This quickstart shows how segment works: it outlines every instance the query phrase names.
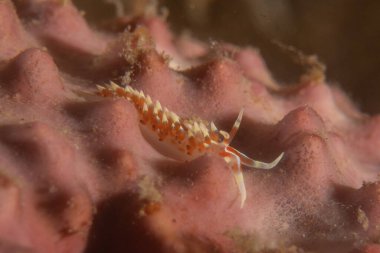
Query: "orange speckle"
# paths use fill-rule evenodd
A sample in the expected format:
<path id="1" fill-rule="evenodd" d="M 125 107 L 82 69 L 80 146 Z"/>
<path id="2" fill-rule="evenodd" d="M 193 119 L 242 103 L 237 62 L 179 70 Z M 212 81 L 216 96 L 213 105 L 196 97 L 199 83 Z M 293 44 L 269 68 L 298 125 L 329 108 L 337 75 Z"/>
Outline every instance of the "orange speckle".
<path id="1" fill-rule="evenodd" d="M 198 149 L 200 153 L 201 152 L 205 150 L 205 145 L 204 147 L 203 143 L 199 143 L 198 145 Z"/>
<path id="2" fill-rule="evenodd" d="M 146 215 L 151 215 L 159 211 L 160 211 L 161 207 L 161 204 L 159 202 L 153 201 L 151 202 L 150 202 L 144 205 L 143 210 Z"/>
<path id="3" fill-rule="evenodd" d="M 113 96 L 113 92 L 107 89 L 104 89 L 100 91 L 97 93 L 101 96 L 106 97 L 111 97 Z"/>
<path id="4" fill-rule="evenodd" d="M 216 132 L 212 132 L 210 135 L 211 140 L 216 141 L 220 140 L 219 139 L 219 137 L 217 133 Z"/>
<path id="5" fill-rule="evenodd" d="M 194 137 L 190 137 L 188 141 L 190 145 L 195 146 L 196 144 L 195 138 Z"/>
<path id="6" fill-rule="evenodd" d="M 179 141 L 183 141 L 185 138 L 185 134 L 182 132 L 178 132 L 177 137 L 177 138 Z"/>
<path id="7" fill-rule="evenodd" d="M 219 156 L 226 157 L 230 156 L 230 154 L 224 151 L 222 151 L 218 154 L 221 155 Z"/>
<path id="8" fill-rule="evenodd" d="M 117 91 L 116 92 L 117 96 L 124 97 L 126 97 L 126 92 L 123 90 L 125 89 L 119 88 L 115 90 Z"/>

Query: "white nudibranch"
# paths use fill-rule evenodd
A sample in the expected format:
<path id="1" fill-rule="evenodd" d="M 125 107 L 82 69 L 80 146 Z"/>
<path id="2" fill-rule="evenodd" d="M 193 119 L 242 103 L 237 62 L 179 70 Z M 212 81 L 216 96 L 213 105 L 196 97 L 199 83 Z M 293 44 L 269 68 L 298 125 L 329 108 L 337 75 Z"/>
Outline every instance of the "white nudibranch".
<path id="1" fill-rule="evenodd" d="M 236 134 L 241 122 L 243 114 L 243 108 L 240 112 L 230 132 L 228 133 L 222 130 L 218 130 L 214 123 L 197 118 L 181 118 L 176 114 L 165 107 L 163 108 L 159 101 L 153 102 L 150 96 L 145 94 L 141 91 L 136 90 L 128 85 L 124 88 L 111 81 L 110 85 L 101 86 L 97 86 L 98 90 L 97 95 L 105 97 L 119 97 L 127 99 L 134 105 L 138 112 L 144 136 L 162 153 L 177 160 L 184 161 L 192 160 L 207 153 L 213 153 L 222 157 L 232 171 L 241 197 L 241 207 L 243 207 L 246 199 L 246 190 L 241 165 L 252 168 L 263 169 L 270 169 L 276 166 L 282 158 L 285 153 L 282 153 L 273 161 L 269 163 L 260 162 L 252 159 L 230 146 L 232 140 Z"/>

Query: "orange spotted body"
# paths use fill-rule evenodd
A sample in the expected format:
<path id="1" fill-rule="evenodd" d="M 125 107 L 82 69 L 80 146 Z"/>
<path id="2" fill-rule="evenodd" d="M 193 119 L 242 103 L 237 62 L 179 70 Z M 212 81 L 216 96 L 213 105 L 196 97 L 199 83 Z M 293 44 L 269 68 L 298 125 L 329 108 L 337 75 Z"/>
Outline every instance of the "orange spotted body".
<path id="1" fill-rule="evenodd" d="M 218 129 L 213 122 L 210 123 L 204 120 L 197 118 L 182 118 L 173 112 L 164 107 L 157 101 L 154 103 L 149 95 L 145 95 L 142 91 L 138 91 L 130 86 L 122 87 L 112 82 L 110 85 L 102 86 L 98 86 L 98 95 L 105 97 L 120 97 L 129 100 L 137 109 L 140 120 L 142 132 L 148 141 L 159 151 L 169 157 L 182 161 L 187 161 L 192 160 L 207 153 L 213 153 L 222 157 L 232 170 L 241 196 L 241 207 L 243 207 L 246 197 L 246 191 L 240 164 L 250 167 L 265 169 L 273 168 L 281 160 L 283 153 L 271 163 L 265 163 L 254 160 L 246 156 L 230 146 L 229 145 L 239 128 L 243 113 L 242 109 L 230 133 Z"/>

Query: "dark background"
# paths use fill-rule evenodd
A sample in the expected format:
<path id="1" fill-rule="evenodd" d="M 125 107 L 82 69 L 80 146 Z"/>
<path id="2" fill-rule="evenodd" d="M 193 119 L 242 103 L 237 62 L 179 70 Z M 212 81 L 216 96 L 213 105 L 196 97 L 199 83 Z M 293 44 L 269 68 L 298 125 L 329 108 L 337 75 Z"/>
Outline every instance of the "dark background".
<path id="1" fill-rule="evenodd" d="M 146 10 L 145 5 L 151 6 L 155 4 L 161 9 L 165 7 L 169 11 L 168 20 L 172 29 L 178 33 L 185 31 L 190 31 L 192 35 L 205 41 L 220 40 L 240 45 L 251 45 L 259 49 L 278 82 L 289 84 L 296 82 L 302 72 L 301 66 L 297 66 L 289 55 L 271 42 L 277 40 L 285 44 L 293 46 L 307 54 L 316 54 L 327 67 L 327 81 L 343 88 L 359 107 L 365 112 L 372 114 L 380 112 L 380 0 L 320 0 L 316 1 L 294 0 L 164 0 L 157 1 L 147 0 L 75 0 L 74 3 L 82 10 L 86 11 L 86 17 L 95 23 L 115 15 L 116 11 L 113 2 L 123 3 L 125 13 L 143 14 Z"/>

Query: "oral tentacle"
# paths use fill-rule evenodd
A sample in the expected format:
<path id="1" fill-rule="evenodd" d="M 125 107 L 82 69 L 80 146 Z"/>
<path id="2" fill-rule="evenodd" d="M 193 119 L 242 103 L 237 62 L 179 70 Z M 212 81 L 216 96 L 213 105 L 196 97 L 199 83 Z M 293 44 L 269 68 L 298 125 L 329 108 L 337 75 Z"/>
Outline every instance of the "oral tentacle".
<path id="1" fill-rule="evenodd" d="M 241 166 L 241 162 L 239 157 L 233 153 L 230 152 L 226 150 L 226 152 L 230 155 L 224 158 L 227 163 L 230 167 L 232 171 L 235 181 L 238 187 L 239 192 L 241 201 L 240 204 L 240 208 L 243 208 L 245 203 L 247 194 L 242 171 Z"/>
<path id="2" fill-rule="evenodd" d="M 244 111 L 243 107 L 240 111 L 238 116 L 229 134 L 229 138 L 225 141 L 225 144 L 228 145 L 231 143 L 237 132 L 240 126 L 242 119 Z"/>
<path id="3" fill-rule="evenodd" d="M 277 165 L 281 160 L 284 155 L 284 152 L 281 153 L 276 159 L 269 163 L 262 162 L 260 161 L 254 160 L 251 158 L 250 158 L 244 154 L 237 150 L 232 147 L 229 146 L 225 148 L 227 149 L 227 150 L 233 153 L 240 158 L 242 164 L 246 166 L 251 168 L 262 169 L 271 169 L 277 166 Z"/>

